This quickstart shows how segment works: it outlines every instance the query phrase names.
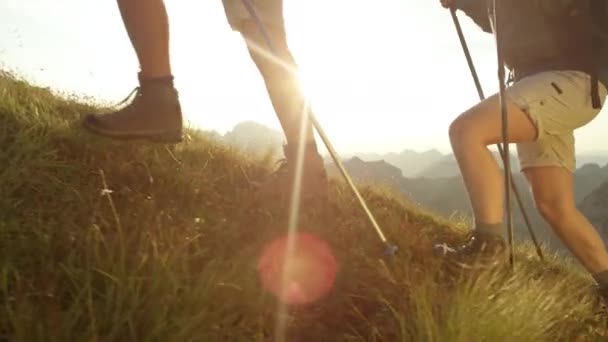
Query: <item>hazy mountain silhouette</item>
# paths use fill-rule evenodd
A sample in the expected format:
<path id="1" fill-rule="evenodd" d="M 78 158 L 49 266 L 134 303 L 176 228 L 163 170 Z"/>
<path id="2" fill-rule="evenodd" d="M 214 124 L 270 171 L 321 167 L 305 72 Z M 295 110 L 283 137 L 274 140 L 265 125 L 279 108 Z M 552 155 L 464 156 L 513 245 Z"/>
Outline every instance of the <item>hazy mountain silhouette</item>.
<path id="1" fill-rule="evenodd" d="M 584 170 L 593 180 L 603 180 L 602 184 L 591 191 L 579 202 L 578 206 L 581 211 L 590 221 L 595 227 L 601 231 L 605 240 L 608 241 L 608 164 L 601 168 L 596 164 L 588 164 Z"/>
<path id="2" fill-rule="evenodd" d="M 364 161 L 358 157 L 354 157 L 343 162 L 344 166 L 348 170 L 350 175 L 354 180 L 363 181 L 371 181 L 395 185 L 399 184 L 404 178 L 401 169 L 383 160 L 371 161 Z M 338 170 L 330 170 L 334 172 Z"/>
<path id="3" fill-rule="evenodd" d="M 354 157 L 342 163 L 355 181 L 376 184 L 384 184 L 403 194 L 409 201 L 447 217 L 456 214 L 462 214 L 469 215 L 471 211 L 466 191 L 460 175 L 449 177 L 405 177 L 399 172 L 399 168 L 384 161 L 364 161 L 360 158 Z M 602 203 L 608 203 L 608 166 L 600 167 L 596 164 L 588 164 L 576 170 L 574 179 L 575 185 L 575 196 L 577 201 L 589 196 L 593 191 L 594 197 L 586 199 L 585 205 L 596 220 L 606 223 L 608 219 L 608 212 Z M 522 203 L 534 229 L 541 240 L 557 250 L 564 250 L 564 247 L 535 208 L 529 187 L 522 173 L 513 171 L 513 178 L 519 192 Z M 512 214 L 516 237 L 527 240 L 528 236 L 524 218 L 518 206 L 515 196 L 512 195 L 513 210 Z M 331 176 L 340 177 L 337 168 L 331 163 L 327 168 Z M 605 192 L 595 190 L 604 182 Z M 444 160 L 446 165 L 451 165 L 447 156 Z M 513 160 L 513 170 L 518 170 L 517 165 Z"/>
<path id="4" fill-rule="evenodd" d="M 414 175 L 416 177 L 439 178 L 459 176 L 460 172 L 456 161 L 453 154 L 445 156 L 436 162 L 426 166 L 422 171 Z M 594 187 L 598 185 L 598 177 L 602 178 L 602 174 L 608 173 L 597 169 L 601 169 L 597 163 L 603 164 L 608 163 L 608 155 L 594 154 L 584 154 L 577 157 L 577 164 L 580 169 L 585 168 L 589 168 L 589 175 L 592 179 L 587 180 L 581 177 L 582 181 L 590 184 Z M 520 173 L 518 157 L 511 152 L 510 167 L 513 173 Z M 503 167 L 503 162 L 500 155 L 497 151 L 492 153 L 502 169 Z M 585 193 L 593 189 L 581 183 Z"/>
<path id="5" fill-rule="evenodd" d="M 576 170 L 574 177 L 575 177 L 575 197 L 577 204 L 583 200 L 600 186 L 604 182 L 608 181 L 608 164 L 601 168 L 598 164 L 585 164 Z"/>
<path id="6" fill-rule="evenodd" d="M 383 160 L 399 168 L 405 177 L 411 177 L 417 175 L 423 170 L 445 157 L 445 155 L 434 149 L 422 152 L 418 152 L 410 149 L 406 149 L 401 152 L 397 153 L 392 152 L 392 153 L 381 154 L 377 153 L 365 153 L 357 154 L 355 155 L 364 161 L 370 161 Z"/>
<path id="7" fill-rule="evenodd" d="M 586 153 L 578 153 L 576 156 L 576 162 L 577 168 L 583 167 L 586 164 L 593 164 L 604 165 L 608 164 L 608 152 L 588 152 Z"/>
<path id="8" fill-rule="evenodd" d="M 415 175 L 415 177 L 436 178 L 442 178 L 460 176 L 460 171 L 456 159 L 452 153 L 429 165 Z M 512 172 L 519 172 L 519 161 L 515 155 L 511 154 L 510 165 Z M 502 158 L 498 152 L 492 152 L 502 170 L 503 166 Z"/>
<path id="9" fill-rule="evenodd" d="M 460 172 L 453 154 L 444 154 L 435 149 L 419 152 L 409 149 L 405 149 L 401 152 L 379 153 L 357 153 L 343 154 L 337 151 L 343 158 L 348 154 L 349 158 L 356 157 L 365 162 L 370 162 L 382 160 L 400 169 L 404 177 L 419 178 L 441 178 L 460 177 Z M 282 132 L 252 121 L 247 121 L 236 124 L 233 129 L 222 136 L 215 132 L 220 140 L 237 147 L 248 153 L 252 153 L 258 156 L 265 156 L 270 152 L 273 157 L 280 158 L 282 154 L 282 146 L 285 141 Z M 585 196 L 604 180 L 600 174 L 599 166 L 587 165 L 595 163 L 601 165 L 608 163 L 608 152 L 604 154 L 598 152 L 577 155 L 577 165 L 590 171 L 588 177 L 579 178 L 580 195 Z M 511 152 L 511 169 L 513 173 L 519 173 L 519 163 L 515 155 Z M 498 151 L 493 153 L 501 168 L 503 164 Z M 321 142 L 318 142 L 319 149 L 323 155 L 327 155 Z M 331 157 L 327 156 L 325 161 L 332 163 Z"/>
<path id="10" fill-rule="evenodd" d="M 258 123 L 251 121 L 247 121 L 236 124 L 233 129 L 222 136 L 216 132 L 210 132 L 219 139 L 248 153 L 252 153 L 256 155 L 266 155 L 270 150 L 276 158 L 282 156 L 282 146 L 285 141 L 283 133 Z M 434 149 L 422 152 L 407 149 L 398 153 L 367 153 L 355 154 L 360 160 L 368 162 L 372 161 L 383 160 L 399 168 L 402 172 L 404 176 L 413 176 L 428 166 L 436 162 L 445 157 L 445 155 Z M 322 143 L 318 142 L 319 149 L 323 155 L 327 155 Z M 325 160 L 331 163 L 331 159 L 328 155 Z"/>
<path id="11" fill-rule="evenodd" d="M 274 159 L 279 158 L 283 155 L 282 146 L 285 142 L 283 133 L 258 123 L 251 121 L 239 122 L 231 131 L 224 134 L 221 139 L 228 144 L 236 147 L 249 154 L 259 157 L 264 157 L 269 155 Z"/>
<path id="12" fill-rule="evenodd" d="M 597 229 L 601 231 L 605 241 L 608 240 L 608 181 L 602 184 L 581 201 L 578 206 L 581 211 Z"/>
<path id="13" fill-rule="evenodd" d="M 449 216 L 455 213 L 470 213 L 470 208 L 467 195 L 453 154 L 445 155 L 436 150 L 421 152 L 406 149 L 398 153 L 362 153 L 344 161 L 345 166 L 353 178 L 358 181 L 386 184 L 404 194 L 409 200 L 445 216 Z M 219 139 L 248 153 L 258 157 L 269 156 L 274 159 L 282 158 L 283 133 L 252 121 L 240 122 L 230 131 L 223 135 L 213 134 Z M 595 218 L 598 214 L 591 203 L 598 200 L 596 195 L 586 198 L 603 183 L 608 182 L 608 164 L 603 167 L 595 163 L 586 163 L 577 169 L 574 177 L 576 203 L 586 200 L 581 205 Z M 519 171 L 519 164 L 516 156 L 511 155 L 511 169 L 522 199 L 531 218 L 537 225 L 547 227 L 536 211 L 525 179 Z M 602 155 L 577 155 L 577 161 L 599 159 Z M 330 158 L 326 158 L 329 172 L 340 177 Z M 514 213 L 514 222 L 523 225 L 523 218 L 517 209 Z M 497 152 L 493 152 L 495 157 L 502 168 L 502 161 Z"/>

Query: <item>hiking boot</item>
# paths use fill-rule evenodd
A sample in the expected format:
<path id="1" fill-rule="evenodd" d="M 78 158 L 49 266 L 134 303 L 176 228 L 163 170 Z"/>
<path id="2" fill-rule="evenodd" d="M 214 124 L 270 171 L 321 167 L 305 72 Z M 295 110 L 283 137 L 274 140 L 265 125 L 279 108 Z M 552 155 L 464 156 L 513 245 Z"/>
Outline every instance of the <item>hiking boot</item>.
<path id="1" fill-rule="evenodd" d="M 327 200 L 328 194 L 328 179 L 322 158 L 319 154 L 314 143 L 310 143 L 305 147 L 300 194 L 301 193 L 301 201 L 317 200 L 321 203 Z M 297 156 L 297 146 L 293 146 L 283 145 L 285 158 L 278 161 L 278 167 L 265 181 L 257 184 L 263 193 L 277 198 L 283 201 L 289 201 L 293 188 L 296 170 Z"/>
<path id="2" fill-rule="evenodd" d="M 608 314 L 608 287 L 604 287 L 596 286 L 596 291 L 598 295 L 599 299 L 598 303 L 599 311 L 600 311 L 605 314 Z"/>
<path id="3" fill-rule="evenodd" d="M 507 252 L 506 243 L 502 237 L 490 234 L 485 234 L 473 233 L 469 239 L 462 245 L 450 246 L 444 243 L 433 246 L 435 254 L 443 258 L 452 266 L 462 269 L 485 269 L 501 265 L 507 258 Z"/>
<path id="4" fill-rule="evenodd" d="M 140 84 L 121 104 L 133 96 L 133 100 L 126 106 L 114 112 L 103 114 L 88 114 L 83 121 L 83 126 L 91 132 L 104 136 L 116 139 L 142 139 L 164 143 L 177 143 L 182 141 L 182 113 L 177 91 L 172 85 L 154 81 L 145 80 L 139 75 Z"/>

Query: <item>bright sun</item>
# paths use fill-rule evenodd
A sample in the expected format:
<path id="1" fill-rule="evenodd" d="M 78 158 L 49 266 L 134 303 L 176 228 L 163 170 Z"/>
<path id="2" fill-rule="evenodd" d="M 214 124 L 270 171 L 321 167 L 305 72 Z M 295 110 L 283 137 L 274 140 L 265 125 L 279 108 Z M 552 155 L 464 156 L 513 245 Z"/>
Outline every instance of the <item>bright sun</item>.
<path id="1" fill-rule="evenodd" d="M 329 129 L 346 136 L 350 131 L 356 134 L 370 127 L 370 114 L 380 111 L 395 110 L 394 101 L 400 101 L 401 96 L 394 96 L 398 89 L 402 90 L 406 72 L 403 66 L 406 59 L 404 44 L 395 44 L 402 36 L 401 30 L 397 29 L 402 21 L 398 9 L 399 1 L 384 1 L 377 6 L 370 6 L 369 2 L 346 0 L 311 0 L 304 2 L 289 1 L 285 3 L 285 13 L 290 47 L 297 59 L 301 85 L 322 122 L 326 122 Z M 344 118 L 348 119 L 349 130 L 344 130 Z M 388 102 L 394 105 L 385 107 Z M 314 25 L 310 24 L 314 17 Z"/>
<path id="2" fill-rule="evenodd" d="M 412 115 L 427 112 L 424 96 L 430 96 L 429 88 L 434 86 L 437 93 L 443 90 L 428 75 L 429 66 L 446 77 L 446 72 L 437 67 L 442 56 L 417 50 L 421 46 L 429 43 L 428 34 L 411 34 L 411 25 L 421 25 L 428 21 L 418 17 L 425 9 L 415 12 L 402 0 L 384 0 L 380 2 L 344 0 L 284 0 L 284 13 L 289 47 L 299 67 L 297 71 L 301 84 L 315 115 L 339 151 L 357 151 L 407 145 L 412 148 L 435 145 L 434 136 L 428 134 L 430 130 L 438 131 L 437 116 L 416 115 L 416 125 L 411 124 Z M 191 23 L 198 21 L 198 14 L 188 6 L 176 6 L 176 17 L 188 18 L 188 22 L 175 20 L 173 39 L 176 44 L 174 64 L 184 85 L 181 92 L 185 107 L 191 115 L 192 121 L 203 127 L 220 127 L 229 130 L 239 121 L 253 120 L 280 130 L 262 80 L 248 54 L 239 33 L 230 33 L 219 1 L 213 11 L 207 6 L 208 19 L 206 30 L 193 28 Z M 195 30 L 206 36 L 196 36 L 206 43 L 197 50 L 193 49 L 192 38 Z M 439 108 L 447 104 L 436 102 L 432 113 L 450 113 Z"/>

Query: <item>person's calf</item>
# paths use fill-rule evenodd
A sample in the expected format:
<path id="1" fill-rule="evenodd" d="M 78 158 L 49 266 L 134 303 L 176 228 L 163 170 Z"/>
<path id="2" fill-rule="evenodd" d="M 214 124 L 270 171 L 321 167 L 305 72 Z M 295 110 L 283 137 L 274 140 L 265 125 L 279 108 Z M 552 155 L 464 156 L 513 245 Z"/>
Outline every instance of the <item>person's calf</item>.
<path id="1" fill-rule="evenodd" d="M 118 0 L 117 2 L 123 22 L 137 56 L 141 69 L 141 73 L 147 77 L 160 77 L 172 74 L 171 70 L 169 48 L 169 26 L 167 12 L 163 0 L 140 1 L 138 0 Z"/>
<path id="2" fill-rule="evenodd" d="M 487 147 L 474 133 L 467 125 L 462 125 L 458 123 L 454 123 L 450 128 L 450 138 L 455 158 L 458 164 L 461 175 L 467 191 L 474 216 L 480 222 L 498 222 L 502 220 L 503 214 L 502 198 L 503 194 L 503 177 L 496 161 Z"/>
<path id="3" fill-rule="evenodd" d="M 543 218 L 551 225 L 555 232 L 569 249 L 589 272 L 593 274 L 608 269 L 608 252 L 601 237 L 591 224 L 580 212 L 575 206 L 573 202 L 557 198 L 552 200 L 546 199 L 536 199 L 536 205 Z"/>
<path id="4" fill-rule="evenodd" d="M 301 85 L 297 76 L 296 63 L 287 45 L 284 29 L 269 27 L 267 30 L 273 43 L 274 51 L 267 51 L 266 43 L 263 36 L 255 23 L 247 21 L 242 24 L 240 31 L 247 42 L 250 55 L 264 81 L 270 100 L 285 133 L 288 144 L 292 146 L 299 144 L 301 131 L 306 135 L 304 139 L 306 143 L 314 143 L 313 127 L 309 120 L 305 121 L 303 119 L 310 111 Z M 303 131 L 301 125 L 305 125 Z"/>

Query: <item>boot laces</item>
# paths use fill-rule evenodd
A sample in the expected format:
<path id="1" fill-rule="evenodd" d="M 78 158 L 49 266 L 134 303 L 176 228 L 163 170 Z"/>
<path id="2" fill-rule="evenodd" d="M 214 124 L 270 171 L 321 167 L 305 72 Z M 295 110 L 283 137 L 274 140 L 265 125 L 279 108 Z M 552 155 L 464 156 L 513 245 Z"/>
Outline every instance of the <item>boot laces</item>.
<path id="1" fill-rule="evenodd" d="M 130 99 L 135 98 L 135 99 L 141 96 L 141 87 L 139 86 L 137 86 L 121 101 L 116 105 L 116 107 L 120 107 L 124 105 L 125 103 L 129 102 Z"/>
<path id="2" fill-rule="evenodd" d="M 287 159 L 288 158 L 281 158 L 275 162 L 275 165 L 276 169 L 270 174 L 273 176 L 277 176 L 284 175 L 288 174 L 289 168 L 289 163 Z"/>
<path id="3" fill-rule="evenodd" d="M 499 243 L 487 239 L 481 238 L 472 234 L 467 240 L 467 241 L 453 249 L 455 249 L 457 253 L 465 255 L 475 254 L 486 251 L 491 252 L 494 248 L 493 244 Z"/>

